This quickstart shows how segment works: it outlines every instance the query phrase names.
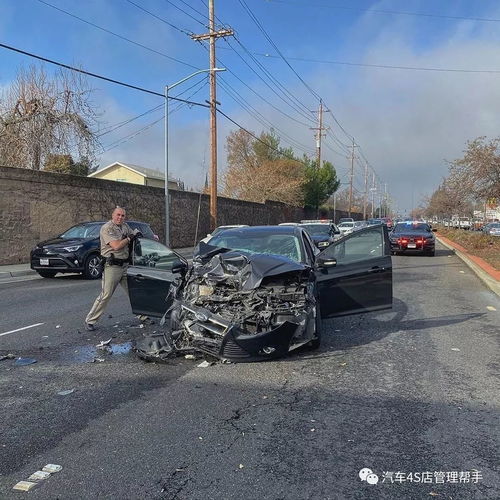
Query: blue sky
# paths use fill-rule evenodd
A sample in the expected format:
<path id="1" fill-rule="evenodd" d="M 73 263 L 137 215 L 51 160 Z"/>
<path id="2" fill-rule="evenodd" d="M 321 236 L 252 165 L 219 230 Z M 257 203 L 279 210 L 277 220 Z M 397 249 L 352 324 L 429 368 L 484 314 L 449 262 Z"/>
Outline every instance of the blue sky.
<path id="1" fill-rule="evenodd" d="M 246 4 L 301 78 L 323 99 L 330 112 L 325 114 L 325 124 L 330 127 L 323 149 L 323 158 L 334 162 L 343 183 L 348 181 L 349 162 L 345 147 L 354 136 L 359 151 L 354 184 L 359 191 L 363 190 L 363 163 L 366 158 L 402 212 L 433 191 L 447 171 L 446 161 L 460 157 L 466 140 L 481 136 L 496 137 L 499 133 L 500 99 L 500 73 L 473 73 L 406 70 L 303 61 L 294 58 L 390 66 L 500 71 L 500 7 L 497 1 L 412 0 L 401 2 L 390 0 L 244 0 Z M 121 36 L 183 62 L 176 62 L 105 32 L 35 0 L 0 0 L 0 38 L 3 43 L 157 92 L 200 68 L 208 68 L 208 51 L 184 33 L 151 16 L 125 0 L 45 0 L 51 4 Z M 265 57 L 260 54 L 278 55 L 238 0 L 215 0 L 217 20 L 233 27 L 237 38 L 218 41 L 219 65 L 230 69 L 219 77 L 218 97 L 222 110 L 246 128 L 258 133 L 272 123 L 286 146 L 291 141 L 297 154 L 314 151 L 313 128 L 318 101 L 280 57 Z M 171 116 L 171 172 L 194 188 L 203 186 L 209 158 L 207 109 L 183 107 Z M 163 169 L 163 127 L 161 121 L 134 137 L 126 138 L 162 117 L 161 108 L 101 138 L 103 151 L 98 158 L 102 166 L 116 160 Z M 117 124 L 161 104 L 163 99 L 90 79 L 102 127 Z M 206 32 L 207 0 L 132 0 L 181 30 L 197 33 Z M 19 67 L 34 63 L 28 58 L 1 48 L 0 67 L 0 88 L 8 87 Z M 198 76 L 171 91 L 171 96 L 181 92 L 184 99 L 198 91 L 191 99 L 203 102 L 210 96 L 205 76 Z M 225 135 L 236 127 L 219 117 L 219 169 L 222 176 L 225 165 Z M 261 113 L 257 118 L 232 98 L 231 94 Z M 259 62 L 275 81 L 264 83 Z M 396 14 L 387 11 L 427 14 L 432 16 Z M 497 19 L 492 21 L 450 18 Z M 334 121 L 332 113 L 346 132 Z"/>

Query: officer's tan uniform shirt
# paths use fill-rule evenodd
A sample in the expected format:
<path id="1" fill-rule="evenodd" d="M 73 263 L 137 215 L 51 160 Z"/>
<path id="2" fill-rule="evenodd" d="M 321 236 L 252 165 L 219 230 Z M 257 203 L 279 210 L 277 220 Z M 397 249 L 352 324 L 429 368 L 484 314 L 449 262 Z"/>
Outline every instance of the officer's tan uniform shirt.
<path id="1" fill-rule="evenodd" d="M 110 257 L 112 252 L 115 258 L 120 259 L 127 259 L 129 255 L 128 245 L 119 250 L 113 250 L 109 244 L 111 241 L 120 240 L 133 233 L 130 227 L 125 223 L 118 225 L 111 220 L 102 226 L 100 231 L 101 255 L 104 257 Z"/>

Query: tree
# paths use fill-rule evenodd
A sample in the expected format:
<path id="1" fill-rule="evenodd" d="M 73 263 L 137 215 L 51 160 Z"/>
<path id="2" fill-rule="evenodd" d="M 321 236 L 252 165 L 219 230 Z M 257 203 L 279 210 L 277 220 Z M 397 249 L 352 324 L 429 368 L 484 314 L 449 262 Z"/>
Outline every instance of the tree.
<path id="1" fill-rule="evenodd" d="M 464 153 L 464 157 L 450 162 L 450 182 L 454 184 L 455 188 L 466 196 L 469 196 L 477 200 L 485 200 L 500 197 L 500 137 L 487 142 L 485 137 L 480 137 L 467 142 L 467 147 Z"/>
<path id="2" fill-rule="evenodd" d="M 224 194 L 229 197 L 244 199 L 250 201 L 263 202 L 267 200 L 281 201 L 288 204 L 302 206 L 304 197 L 303 192 L 303 185 L 305 180 L 304 165 L 294 157 L 290 150 L 281 148 L 279 144 L 279 138 L 275 136 L 273 131 L 269 133 L 262 132 L 257 140 L 252 134 L 241 129 L 231 132 L 228 136 L 226 144 L 228 167 L 224 177 Z"/>
<path id="3" fill-rule="evenodd" d="M 49 155 L 76 155 L 80 158 L 87 158 L 90 166 L 98 140 L 93 129 L 97 122 L 97 115 L 91 101 L 92 89 L 89 88 L 83 75 L 61 71 L 50 79 L 42 66 L 34 67 L 20 70 L 14 82 L 2 94 L 0 101 L 0 164 L 36 170 L 41 169 Z"/>
<path id="4" fill-rule="evenodd" d="M 81 159 L 80 161 L 75 163 L 71 155 L 67 154 L 48 154 L 45 160 L 43 169 L 46 171 L 69 174 L 73 175 L 86 176 L 92 171 L 92 166 L 89 160 L 86 158 Z"/>
<path id="5" fill-rule="evenodd" d="M 338 189 L 340 182 L 337 178 L 335 167 L 330 162 L 324 161 L 322 166 L 318 169 L 317 161 L 311 160 L 304 156 L 305 169 L 304 198 L 305 206 L 318 210 L 319 206 L 326 202 L 331 195 Z"/>

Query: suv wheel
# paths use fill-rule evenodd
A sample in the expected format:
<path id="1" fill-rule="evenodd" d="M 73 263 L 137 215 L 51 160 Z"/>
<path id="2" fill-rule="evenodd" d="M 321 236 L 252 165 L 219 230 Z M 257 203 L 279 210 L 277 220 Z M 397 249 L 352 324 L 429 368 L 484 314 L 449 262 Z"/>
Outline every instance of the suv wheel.
<path id="1" fill-rule="evenodd" d="M 89 279 L 100 279 L 102 275 L 102 260 L 98 254 L 92 254 L 87 257 L 85 261 L 83 274 L 84 278 Z"/>
<path id="2" fill-rule="evenodd" d="M 45 270 L 47 271 L 37 271 L 37 272 L 41 277 L 46 278 L 54 278 L 57 273 L 56 271 L 51 271 Z"/>

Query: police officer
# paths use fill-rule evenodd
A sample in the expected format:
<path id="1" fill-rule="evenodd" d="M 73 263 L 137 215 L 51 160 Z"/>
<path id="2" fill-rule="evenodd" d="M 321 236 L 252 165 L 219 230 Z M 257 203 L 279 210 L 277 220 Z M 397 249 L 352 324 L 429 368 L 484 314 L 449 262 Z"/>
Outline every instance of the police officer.
<path id="1" fill-rule="evenodd" d="M 102 288 L 101 292 L 95 301 L 85 320 L 85 325 L 87 330 L 92 331 L 96 329 L 95 324 L 101 316 L 119 283 L 128 294 L 126 273 L 128 265 L 129 253 L 129 243 L 136 237 L 137 231 L 132 231 L 130 227 L 125 223 L 125 210 L 121 207 L 117 206 L 113 211 L 111 220 L 104 224 L 100 231 L 100 235 L 101 255 L 105 260 L 102 278 Z"/>

